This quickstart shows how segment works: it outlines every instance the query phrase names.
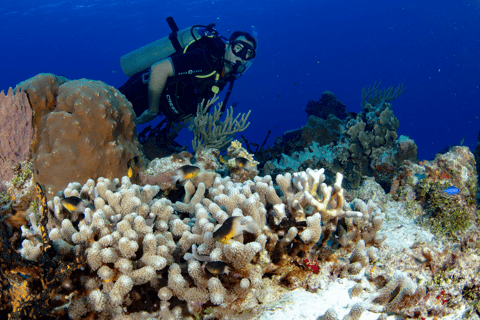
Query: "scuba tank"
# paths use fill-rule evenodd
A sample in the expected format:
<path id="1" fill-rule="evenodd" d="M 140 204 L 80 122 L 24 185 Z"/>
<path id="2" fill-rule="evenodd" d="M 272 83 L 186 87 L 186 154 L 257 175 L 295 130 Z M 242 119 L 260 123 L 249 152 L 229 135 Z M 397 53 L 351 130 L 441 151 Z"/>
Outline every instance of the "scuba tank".
<path id="1" fill-rule="evenodd" d="M 172 31 L 169 35 L 155 41 L 139 48 L 124 55 L 120 59 L 120 63 L 122 70 L 126 76 L 130 77 L 149 68 L 158 61 L 165 59 L 171 55 L 182 50 L 194 41 L 204 36 L 216 35 L 216 31 L 213 24 L 206 26 L 194 26 L 179 30 L 172 17 L 168 17 L 167 21 Z"/>

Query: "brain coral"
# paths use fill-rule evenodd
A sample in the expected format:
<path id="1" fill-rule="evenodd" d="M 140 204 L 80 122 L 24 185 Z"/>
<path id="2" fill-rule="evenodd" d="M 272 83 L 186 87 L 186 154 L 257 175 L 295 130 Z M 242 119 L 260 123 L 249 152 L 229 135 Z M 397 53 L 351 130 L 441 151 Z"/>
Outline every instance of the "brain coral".
<path id="1" fill-rule="evenodd" d="M 35 180 L 46 186 L 47 193 L 54 194 L 65 188 L 70 181 L 86 182 L 88 178 L 104 176 L 112 179 L 124 176 L 127 171 L 127 163 L 133 156 L 141 154 L 140 144 L 136 138 L 136 132 L 134 120 L 135 116 L 131 105 L 122 94 L 114 88 L 102 82 L 83 79 L 70 81 L 63 77 L 59 77 L 51 74 L 40 74 L 19 84 L 17 88 L 24 87 L 35 115 L 34 120 L 35 133 L 32 145 L 35 174 Z"/>

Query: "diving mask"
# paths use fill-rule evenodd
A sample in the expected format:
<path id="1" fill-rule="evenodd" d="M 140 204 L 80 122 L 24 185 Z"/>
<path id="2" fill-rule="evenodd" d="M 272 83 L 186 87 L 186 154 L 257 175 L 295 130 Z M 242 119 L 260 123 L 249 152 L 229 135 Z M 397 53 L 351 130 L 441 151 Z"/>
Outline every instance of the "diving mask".
<path id="1" fill-rule="evenodd" d="M 251 60 L 255 57 L 256 53 L 255 50 L 252 45 L 244 41 L 238 40 L 236 40 L 231 43 L 231 49 L 233 54 L 238 57 L 245 61 Z"/>

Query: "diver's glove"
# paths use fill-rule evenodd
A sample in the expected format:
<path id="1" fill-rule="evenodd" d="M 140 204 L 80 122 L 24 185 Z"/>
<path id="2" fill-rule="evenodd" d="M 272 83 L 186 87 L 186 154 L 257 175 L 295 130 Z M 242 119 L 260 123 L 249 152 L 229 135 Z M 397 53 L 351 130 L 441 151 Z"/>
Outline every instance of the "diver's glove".
<path id="1" fill-rule="evenodd" d="M 142 113 L 141 116 L 136 119 L 136 124 L 143 124 L 153 120 L 156 117 L 157 113 L 151 113 L 148 108 L 147 110 Z"/>

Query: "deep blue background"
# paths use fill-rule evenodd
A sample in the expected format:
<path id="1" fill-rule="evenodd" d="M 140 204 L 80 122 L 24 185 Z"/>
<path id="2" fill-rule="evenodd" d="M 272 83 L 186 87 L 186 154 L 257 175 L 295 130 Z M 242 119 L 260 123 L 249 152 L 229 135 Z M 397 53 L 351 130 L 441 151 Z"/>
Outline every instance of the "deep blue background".
<path id="1" fill-rule="evenodd" d="M 244 134 L 251 142 L 262 142 L 268 130 L 273 129 L 272 137 L 305 124 L 307 119 L 304 109 L 308 100 L 318 100 L 324 90 L 331 90 L 351 111 L 360 112 L 361 88 L 382 79 L 384 87 L 405 82 L 406 92 L 393 102 L 393 111 L 400 121 L 399 133 L 413 138 L 419 147 L 419 159 L 429 159 L 444 146 L 458 144 L 465 135 L 464 145 L 474 148 L 480 126 L 480 1 L 411 1 L 354 0 L 338 1 L 225 0 L 217 1 L 97 1 L 93 0 L 59 1 L 27 1 L 23 0 L 0 3 L 1 48 L 0 53 L 0 89 L 5 89 L 39 73 L 48 72 L 74 79 L 85 78 L 101 80 L 118 88 L 127 79 L 119 67 L 119 56 L 170 33 L 165 17 L 173 15 L 179 27 L 215 22 L 220 33 L 228 37 L 230 32 L 239 29 L 249 31 L 254 24 L 259 34 L 258 55 L 249 71 L 237 82 L 229 102 L 239 102 L 235 112 L 252 110 L 250 126 Z M 180 137 L 179 143 L 191 145 L 191 134 L 187 132 Z"/>

